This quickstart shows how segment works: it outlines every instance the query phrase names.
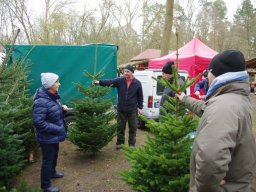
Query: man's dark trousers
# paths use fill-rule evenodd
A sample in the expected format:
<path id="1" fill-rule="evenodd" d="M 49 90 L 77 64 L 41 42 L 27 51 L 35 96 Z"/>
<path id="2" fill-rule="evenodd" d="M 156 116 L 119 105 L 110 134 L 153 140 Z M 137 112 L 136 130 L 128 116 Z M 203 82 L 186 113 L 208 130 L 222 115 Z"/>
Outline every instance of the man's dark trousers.
<path id="1" fill-rule="evenodd" d="M 41 176 L 41 188 L 44 189 L 45 189 L 51 186 L 51 178 L 56 172 L 56 168 L 58 155 L 59 149 L 59 143 L 54 143 L 56 144 L 41 144 L 42 153 L 42 157 Z"/>
<path id="2" fill-rule="evenodd" d="M 137 122 L 137 112 L 127 113 L 122 112 L 118 112 L 118 121 L 117 138 L 117 145 L 120 145 L 125 143 L 125 131 L 126 123 L 128 120 L 129 133 L 129 137 L 128 144 L 131 146 L 135 146 L 136 140 Z"/>

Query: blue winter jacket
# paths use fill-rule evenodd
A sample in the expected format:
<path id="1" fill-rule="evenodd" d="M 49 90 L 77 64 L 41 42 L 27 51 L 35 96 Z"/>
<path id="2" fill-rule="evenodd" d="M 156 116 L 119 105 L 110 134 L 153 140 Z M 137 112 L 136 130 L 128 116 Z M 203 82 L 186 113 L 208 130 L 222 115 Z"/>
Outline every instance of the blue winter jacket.
<path id="1" fill-rule="evenodd" d="M 38 88 L 34 97 L 33 112 L 33 121 L 35 129 L 35 133 L 37 141 L 42 144 L 49 144 L 58 143 L 65 140 L 66 136 L 66 133 L 64 124 L 63 109 L 61 104 L 59 100 L 60 98 L 59 94 L 54 94 L 50 93 L 47 89 L 43 88 L 39 89 Z"/>
<path id="2" fill-rule="evenodd" d="M 117 88 L 118 94 L 118 99 L 117 110 L 120 112 L 130 113 L 138 111 L 137 110 L 137 108 L 142 109 L 143 107 L 143 95 L 141 82 L 138 79 L 134 78 L 131 83 L 128 89 L 126 79 L 125 77 L 120 77 L 110 80 L 100 80 L 99 83 L 102 86 L 108 86 L 112 85 Z"/>

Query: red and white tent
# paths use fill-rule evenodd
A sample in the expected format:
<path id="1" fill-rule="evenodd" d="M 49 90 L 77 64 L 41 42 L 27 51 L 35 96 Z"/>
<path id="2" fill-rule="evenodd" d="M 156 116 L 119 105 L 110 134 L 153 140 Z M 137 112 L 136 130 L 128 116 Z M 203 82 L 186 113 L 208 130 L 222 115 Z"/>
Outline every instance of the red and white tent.
<path id="1" fill-rule="evenodd" d="M 198 75 L 200 73 L 207 68 L 211 60 L 218 52 L 210 48 L 199 40 L 199 39 L 195 37 L 188 43 L 182 47 L 178 50 L 178 66 L 179 70 L 186 70 L 188 73 L 190 77 L 194 77 Z M 159 58 L 149 60 L 148 67 L 150 69 L 162 69 L 162 68 L 168 61 L 172 61 L 176 64 L 176 50 L 175 52 Z M 192 94 L 193 92 L 193 85 L 191 88 Z"/>

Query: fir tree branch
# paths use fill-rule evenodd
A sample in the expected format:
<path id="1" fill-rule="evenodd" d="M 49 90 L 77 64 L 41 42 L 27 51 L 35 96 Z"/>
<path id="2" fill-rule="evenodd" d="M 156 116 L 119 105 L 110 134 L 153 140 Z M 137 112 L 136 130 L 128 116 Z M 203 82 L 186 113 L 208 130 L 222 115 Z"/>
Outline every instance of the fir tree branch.
<path id="1" fill-rule="evenodd" d="M 8 95 L 5 101 L 5 102 L 7 105 L 10 97 L 14 92 L 17 87 L 20 80 L 20 78 L 17 78 L 14 85 L 12 89 Z"/>

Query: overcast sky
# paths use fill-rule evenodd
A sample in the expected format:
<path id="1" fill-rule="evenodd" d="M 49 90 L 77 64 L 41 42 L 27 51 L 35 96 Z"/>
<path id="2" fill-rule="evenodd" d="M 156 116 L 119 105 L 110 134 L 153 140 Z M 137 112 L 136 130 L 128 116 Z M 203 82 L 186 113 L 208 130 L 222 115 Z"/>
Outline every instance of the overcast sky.
<path id="1" fill-rule="evenodd" d="M 239 6 L 241 6 L 241 4 L 243 0 L 224 0 L 225 4 L 226 3 L 228 11 L 228 19 L 231 20 L 236 11 Z M 255 8 L 256 6 L 255 6 L 256 4 L 256 0 L 251 0 L 252 3 Z"/>
<path id="2" fill-rule="evenodd" d="M 232 20 L 233 16 L 238 7 L 242 5 L 241 4 L 243 0 L 224 0 L 225 4 L 226 3 L 228 11 L 228 18 L 231 22 Z M 85 3 L 88 6 L 86 7 L 92 8 L 96 7 L 96 6 L 100 0 L 90 0 L 92 1 L 84 0 L 74 0 L 81 3 L 76 3 L 74 6 L 78 11 L 82 11 Z M 31 4 L 32 8 L 35 12 L 39 14 L 41 13 L 43 9 L 42 8 L 44 0 L 29 0 L 30 4 Z M 157 1 L 157 2 L 165 4 L 166 2 L 166 0 L 150 0 L 153 1 Z M 256 7 L 256 0 L 251 0 L 252 4 L 253 2 L 254 7 Z M 186 0 L 180 0 L 180 3 L 186 2 Z M 195 4 L 197 1 L 198 0 L 194 0 Z"/>

